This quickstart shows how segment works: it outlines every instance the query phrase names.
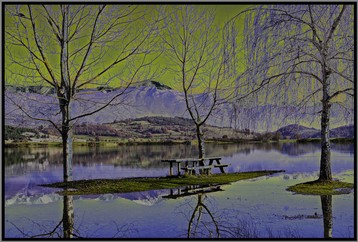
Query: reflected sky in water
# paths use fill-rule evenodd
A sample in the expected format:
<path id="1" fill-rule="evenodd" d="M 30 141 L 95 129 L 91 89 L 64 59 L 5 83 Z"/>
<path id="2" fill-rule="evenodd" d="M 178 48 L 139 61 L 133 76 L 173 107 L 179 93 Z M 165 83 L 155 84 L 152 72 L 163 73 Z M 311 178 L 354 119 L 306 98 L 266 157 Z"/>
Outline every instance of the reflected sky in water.
<path id="1" fill-rule="evenodd" d="M 303 144 L 287 143 L 285 144 L 227 144 L 223 145 L 207 144 L 207 156 L 223 156 L 222 163 L 231 163 L 228 168 L 229 172 L 269 169 L 282 169 L 287 171 L 270 177 L 264 177 L 248 181 L 242 181 L 223 186 L 221 191 L 205 194 L 201 197 L 196 195 L 175 199 L 167 199 L 163 198 L 171 192 L 167 190 L 122 194 L 108 194 L 89 196 L 73 196 L 73 208 L 69 210 L 74 217 L 71 231 L 77 236 L 91 238 L 186 238 L 218 236 L 218 230 L 221 238 L 322 238 L 324 234 L 322 206 L 320 196 L 311 196 L 295 195 L 285 190 L 287 186 L 310 180 L 316 179 L 319 167 L 319 144 Z M 61 149 L 57 148 L 32 149 L 5 149 L 5 237 L 29 237 L 53 230 L 63 217 L 64 199 L 53 189 L 41 187 L 37 185 L 62 180 Z M 197 155 L 195 146 L 182 145 L 156 146 L 121 146 L 117 148 L 96 148 L 80 147 L 75 150 L 73 171 L 75 179 L 132 177 L 137 176 L 163 176 L 169 173 L 167 164 L 161 164 L 160 159 L 192 157 Z M 354 225 L 354 203 L 353 194 L 333 196 L 332 203 L 333 237 L 352 237 Z M 343 145 L 332 145 L 332 164 L 333 176 L 353 181 L 354 153 L 354 146 L 349 144 Z M 59 226 L 54 236 L 62 236 L 65 227 Z M 203 212 L 198 221 L 198 210 Z M 317 218 L 310 218 L 316 214 Z"/>

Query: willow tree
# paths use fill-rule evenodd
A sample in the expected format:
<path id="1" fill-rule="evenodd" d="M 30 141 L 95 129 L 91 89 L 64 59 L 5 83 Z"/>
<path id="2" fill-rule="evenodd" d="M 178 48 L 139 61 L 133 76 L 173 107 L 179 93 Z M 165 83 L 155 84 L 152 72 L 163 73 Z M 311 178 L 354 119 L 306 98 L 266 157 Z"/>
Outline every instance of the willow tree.
<path id="1" fill-rule="evenodd" d="M 354 79 L 354 6 L 348 4 L 344 5 L 340 4 L 313 5 L 305 4 L 295 5 L 281 5 L 259 6 L 245 11 L 245 24 L 238 24 L 237 20 L 241 13 L 232 19 L 228 25 L 234 29 L 243 26 L 248 70 L 257 87 L 264 87 L 263 90 L 271 92 L 271 102 L 279 103 L 288 102 L 301 106 L 308 110 L 315 105 L 320 104 L 320 108 L 316 114 L 320 112 L 321 134 L 321 151 L 319 180 L 324 181 L 332 180 L 330 149 L 330 121 L 332 105 L 339 105 L 353 113 Z"/>
<path id="2" fill-rule="evenodd" d="M 53 99 L 57 100 L 57 108 L 52 112 L 44 113 L 45 109 L 36 114 L 24 108 L 16 97 L 8 95 L 6 100 L 14 104 L 29 117 L 35 120 L 51 123 L 62 136 L 63 151 L 64 181 L 72 180 L 72 128 L 76 120 L 95 113 L 114 103 L 116 99 L 126 93 L 127 88 L 138 79 L 139 72 L 154 60 L 150 55 L 154 45 L 152 35 L 154 29 L 142 8 L 134 5 L 80 5 L 76 4 L 50 5 L 20 5 L 6 4 L 4 23 L 6 56 L 5 57 L 6 83 L 10 84 L 27 86 L 31 85 L 51 87 L 54 91 Z M 103 85 L 121 87 L 121 89 L 104 101 L 88 100 L 85 92 L 80 90 L 94 91 L 97 87 Z M 71 111 L 72 106 L 75 101 L 82 102 L 91 102 L 91 105 L 80 113 L 75 113 Z"/>
<path id="3" fill-rule="evenodd" d="M 182 5 L 178 6 L 169 6 L 160 10 L 163 15 L 164 31 L 161 31 L 161 37 L 164 43 L 167 60 L 167 69 L 170 71 L 183 92 L 185 97 L 186 108 L 195 125 L 196 133 L 198 142 L 199 158 L 205 157 L 205 146 L 204 135 L 202 127 L 211 115 L 221 100 L 219 94 L 223 80 L 223 53 L 220 41 L 221 36 L 219 30 L 215 28 L 214 21 L 215 13 L 212 11 L 208 11 L 201 7 L 190 5 Z"/>

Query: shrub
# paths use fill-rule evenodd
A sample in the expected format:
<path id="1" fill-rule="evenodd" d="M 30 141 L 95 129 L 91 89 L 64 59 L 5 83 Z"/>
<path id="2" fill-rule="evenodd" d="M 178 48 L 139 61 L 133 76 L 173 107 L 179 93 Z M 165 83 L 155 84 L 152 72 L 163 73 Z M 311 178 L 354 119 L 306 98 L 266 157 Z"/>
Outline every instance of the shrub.
<path id="1" fill-rule="evenodd" d="M 276 141 L 277 141 L 282 138 L 282 136 L 280 132 L 276 132 L 273 137 L 272 139 Z"/>
<path id="2" fill-rule="evenodd" d="M 27 139 L 21 135 L 23 134 L 21 133 L 28 132 L 35 133 L 35 135 L 38 135 L 38 131 L 37 131 L 33 129 L 20 127 L 16 127 L 5 125 L 5 140 L 14 140 L 19 141 Z"/>

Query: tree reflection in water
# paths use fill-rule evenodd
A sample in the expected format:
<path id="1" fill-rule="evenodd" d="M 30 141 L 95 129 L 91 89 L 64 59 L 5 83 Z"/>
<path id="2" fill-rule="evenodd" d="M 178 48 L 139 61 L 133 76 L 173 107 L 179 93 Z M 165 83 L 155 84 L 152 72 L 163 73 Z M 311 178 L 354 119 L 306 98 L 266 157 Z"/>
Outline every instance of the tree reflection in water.
<path id="1" fill-rule="evenodd" d="M 300 238 L 301 236 L 299 230 L 287 226 L 283 231 L 274 231 L 270 228 L 266 227 L 267 235 L 260 234 L 256 225 L 252 218 L 243 218 L 238 210 L 234 209 L 225 209 L 219 210 L 217 205 L 214 199 L 209 197 L 207 193 L 219 191 L 223 191 L 219 186 L 212 186 L 210 191 L 207 186 L 203 188 L 197 187 L 187 187 L 186 189 L 180 190 L 175 195 L 172 190 L 169 196 L 163 196 L 163 198 L 173 199 L 197 195 L 195 205 L 193 205 L 193 199 L 188 199 L 178 207 L 179 213 L 185 216 L 188 223 L 187 229 L 185 237 L 188 238 L 264 238 Z M 323 216 L 324 238 L 332 238 L 332 229 L 333 225 L 332 220 L 332 195 L 320 195 Z"/>
<path id="2" fill-rule="evenodd" d="M 236 209 L 220 209 L 215 198 L 208 195 L 222 190 L 219 184 L 214 186 L 189 186 L 183 189 L 172 189 L 168 195 L 162 197 L 168 199 L 184 198 L 186 200 L 177 207 L 177 212 L 184 217 L 187 222 L 186 228 L 182 235 L 187 238 L 244 238 L 248 239 L 255 238 L 302 238 L 301 234 L 304 234 L 304 231 L 287 226 L 282 230 L 274 230 L 266 226 L 266 232 L 257 227 L 255 220 Z M 20 233 L 23 238 L 62 238 L 66 239 L 73 238 L 80 238 L 111 237 L 111 235 L 101 233 L 95 234 L 104 228 L 108 229 L 108 225 L 102 225 L 105 227 L 96 227 L 94 231 L 90 224 L 81 224 L 81 221 L 75 228 L 75 222 L 73 196 L 63 196 L 63 216 L 61 220 L 53 226 L 47 226 L 39 222 L 31 221 L 33 225 L 39 228 L 35 230 L 42 232 L 34 235 L 30 232 L 25 231 L 15 224 L 10 222 Z M 333 225 L 332 218 L 332 195 L 321 195 L 320 197 L 323 216 L 317 215 L 318 220 L 323 217 L 324 238 L 332 238 L 332 229 Z M 133 237 L 133 232 L 139 232 L 130 224 L 119 225 L 113 220 L 114 226 L 112 238 L 126 238 Z M 301 219 L 307 216 L 294 216 L 293 219 Z"/>
<path id="3" fill-rule="evenodd" d="M 333 225 L 332 218 L 332 195 L 322 195 L 320 196 L 321 200 L 321 203 L 323 216 L 324 234 L 324 238 L 332 238 L 332 229 Z"/>
<path id="4" fill-rule="evenodd" d="M 188 224 L 187 238 L 195 237 L 199 232 L 198 229 L 201 223 L 203 226 L 203 228 L 207 229 L 210 235 L 210 238 L 220 238 L 220 232 L 218 223 L 215 219 L 214 215 L 210 212 L 209 208 L 204 204 L 203 199 L 204 194 L 198 194 L 197 201 L 197 203 L 195 207 L 191 217 Z M 207 214 L 210 218 L 212 222 L 213 223 L 202 221 L 201 222 L 202 216 L 203 216 Z M 210 224 L 214 225 L 214 228 L 209 228 L 208 225 Z M 200 234 L 205 234 L 204 230 L 201 230 Z M 212 232 L 214 231 L 215 233 Z"/>
<path id="5" fill-rule="evenodd" d="M 63 215 L 61 220 L 54 226 L 47 226 L 38 222 L 31 220 L 29 221 L 34 225 L 32 230 L 27 232 L 22 229 L 14 223 L 10 222 L 14 227 L 22 236 L 24 238 L 39 238 L 43 239 L 48 238 L 54 238 L 73 239 L 80 238 L 78 239 L 100 237 L 104 235 L 102 234 L 98 235 L 94 234 L 85 234 L 88 233 L 96 233 L 97 230 L 93 231 L 93 229 L 87 228 L 83 225 L 79 225 L 75 228 L 74 223 L 75 219 L 74 212 L 73 196 L 63 195 Z M 114 221 L 113 221 L 115 228 L 112 230 L 113 232 L 112 238 L 121 238 L 126 237 L 128 238 L 131 233 L 136 231 L 132 224 L 125 224 L 120 226 Z M 42 232 L 37 234 L 33 234 L 33 229 L 34 229 Z M 110 235 L 105 236 L 111 238 Z"/>
<path id="6" fill-rule="evenodd" d="M 61 220 L 53 227 L 44 225 L 46 224 L 41 224 L 35 221 L 31 221 L 33 225 L 38 227 L 37 229 L 43 233 L 34 234 L 34 235 L 29 232 L 25 232 L 24 230 L 19 228 L 16 224 L 10 222 L 20 233 L 23 237 L 28 238 L 72 238 L 76 237 L 79 238 L 82 237 L 74 233 L 74 213 L 73 200 L 73 196 L 63 196 L 63 216 Z"/>
<path id="7" fill-rule="evenodd" d="M 178 212 L 185 217 L 188 222 L 187 229 L 185 235 L 186 238 L 258 238 L 257 230 L 254 223 L 250 220 L 240 219 L 240 215 L 238 210 L 230 209 L 225 209 L 219 210 L 217 205 L 214 199 L 208 196 L 208 193 L 223 190 L 218 186 L 213 186 L 211 191 L 207 186 L 200 192 L 201 187 L 192 188 L 192 187 L 182 190 L 184 193 L 173 195 L 173 194 L 163 197 L 174 199 L 181 197 L 196 195 L 196 201 L 193 206 L 193 199 L 188 199 L 177 208 Z"/>
<path id="8" fill-rule="evenodd" d="M 78 237 L 80 237 L 73 233 L 74 225 L 74 213 L 73 200 L 73 196 L 66 196 L 66 194 L 63 198 L 63 220 L 62 218 L 63 224 L 63 238 L 73 238 L 73 236 Z"/>

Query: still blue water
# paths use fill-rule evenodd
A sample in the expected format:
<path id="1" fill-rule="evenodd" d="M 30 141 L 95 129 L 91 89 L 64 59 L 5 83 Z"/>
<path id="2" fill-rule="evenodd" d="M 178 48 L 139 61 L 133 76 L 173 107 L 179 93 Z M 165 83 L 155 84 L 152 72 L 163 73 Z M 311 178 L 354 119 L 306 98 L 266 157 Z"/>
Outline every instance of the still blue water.
<path id="1" fill-rule="evenodd" d="M 319 196 L 299 195 L 286 191 L 287 186 L 316 179 L 318 174 L 320 149 L 319 144 L 306 144 L 287 143 L 283 144 L 207 144 L 207 156 L 222 156 L 222 163 L 229 163 L 228 172 L 263 170 L 286 170 L 285 173 L 238 182 L 220 187 L 220 191 L 169 199 L 170 190 L 161 190 L 122 194 L 109 194 L 86 196 L 62 196 L 57 193 L 58 189 L 45 188 L 37 185 L 62 181 L 61 148 L 6 148 L 4 157 L 5 167 L 5 212 L 5 230 L 3 234 L 4 238 L 55 237 L 63 237 L 65 230 L 70 230 L 74 238 L 196 238 L 323 238 L 328 230 L 337 238 L 352 238 L 354 234 L 354 193 L 333 196 L 328 198 L 331 214 L 323 214 L 322 208 L 327 202 Z M 166 176 L 169 172 L 168 165 L 159 161 L 163 159 L 192 157 L 197 155 L 195 146 L 186 145 L 148 146 L 120 146 L 115 148 L 91 147 L 80 147 L 75 149 L 73 173 L 75 179 L 110 178 L 154 176 Z M 332 169 L 334 177 L 345 181 L 354 182 L 354 144 L 332 144 Z M 60 223 L 64 216 L 74 216 L 73 223 L 66 227 Z M 331 230 L 324 225 L 324 216 L 329 216 L 332 224 Z M 69 210 L 65 201 L 70 201 L 71 205 Z"/>

